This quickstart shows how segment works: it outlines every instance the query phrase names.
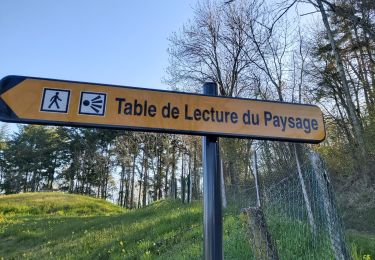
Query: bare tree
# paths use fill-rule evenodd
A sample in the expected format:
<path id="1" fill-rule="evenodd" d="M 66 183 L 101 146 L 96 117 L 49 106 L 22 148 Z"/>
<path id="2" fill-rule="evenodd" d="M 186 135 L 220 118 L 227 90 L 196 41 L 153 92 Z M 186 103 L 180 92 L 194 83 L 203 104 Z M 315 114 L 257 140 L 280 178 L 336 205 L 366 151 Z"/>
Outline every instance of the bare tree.
<path id="1" fill-rule="evenodd" d="M 170 46 L 168 50 L 171 63 L 167 71 L 169 75 L 167 82 L 171 85 L 201 86 L 205 80 L 210 80 L 218 83 L 220 95 L 229 96 L 242 96 L 247 95 L 251 80 L 251 63 L 246 55 L 245 50 L 248 46 L 247 41 L 245 23 L 245 1 L 241 1 L 238 8 L 227 8 L 217 3 L 209 1 L 205 1 L 198 4 L 195 12 L 195 16 L 192 21 L 185 25 L 180 32 L 174 33 L 170 39 Z"/>

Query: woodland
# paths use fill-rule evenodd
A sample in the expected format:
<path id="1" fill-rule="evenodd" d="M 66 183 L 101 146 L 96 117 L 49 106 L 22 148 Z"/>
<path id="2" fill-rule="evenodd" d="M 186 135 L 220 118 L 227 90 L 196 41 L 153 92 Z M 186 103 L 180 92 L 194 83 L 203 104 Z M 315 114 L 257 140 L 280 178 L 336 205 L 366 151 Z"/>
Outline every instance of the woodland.
<path id="1" fill-rule="evenodd" d="M 339 208 L 347 228 L 375 232 L 375 9 L 375 0 L 301 0 L 249 1 L 245 0 L 211 1 L 199 1 L 194 8 L 195 14 L 180 30 L 170 34 L 168 51 L 170 63 L 163 81 L 174 90 L 200 93 L 203 82 L 212 81 L 218 83 L 219 95 L 224 96 L 309 104 L 320 106 L 324 114 L 326 130 L 326 141 L 316 145 L 248 139 L 220 138 L 220 151 L 222 162 L 223 192 L 228 203 L 240 203 L 253 185 L 253 171 L 257 169 L 262 189 L 275 185 L 286 176 L 297 175 L 298 164 L 308 165 L 311 151 L 318 153 L 324 160 Z M 155 201 L 167 198 L 180 199 L 184 204 L 202 198 L 202 173 L 201 136 L 194 136 L 101 129 L 30 125 L 20 125 L 17 132 L 9 134 L 9 129 L 5 124 L 0 130 L 0 193 L 5 194 L 44 191 L 60 191 L 87 195 L 112 201 L 121 206 L 130 209 L 144 207 Z"/>

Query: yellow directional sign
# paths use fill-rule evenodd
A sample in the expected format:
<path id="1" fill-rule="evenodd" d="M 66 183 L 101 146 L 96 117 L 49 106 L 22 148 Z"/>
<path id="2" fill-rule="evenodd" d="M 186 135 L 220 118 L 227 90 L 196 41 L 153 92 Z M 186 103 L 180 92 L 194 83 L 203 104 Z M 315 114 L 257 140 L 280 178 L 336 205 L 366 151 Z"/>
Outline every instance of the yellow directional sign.
<path id="1" fill-rule="evenodd" d="M 317 106 L 233 98 L 218 97 L 166 91 L 98 84 L 15 76 L 9 76 L 1 79 L 0 92 L 0 120 L 8 122 L 93 127 L 190 134 L 240 137 L 260 139 L 285 140 L 315 143 L 321 142 L 326 137 L 322 112 Z"/>

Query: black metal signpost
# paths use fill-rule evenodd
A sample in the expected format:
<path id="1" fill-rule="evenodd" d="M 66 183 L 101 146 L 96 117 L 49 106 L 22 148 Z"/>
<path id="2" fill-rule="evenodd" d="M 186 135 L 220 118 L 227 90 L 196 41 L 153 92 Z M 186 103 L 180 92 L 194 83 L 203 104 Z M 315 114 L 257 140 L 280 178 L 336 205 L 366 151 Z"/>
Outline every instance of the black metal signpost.
<path id="1" fill-rule="evenodd" d="M 205 259 L 210 260 L 219 260 L 223 259 L 222 234 L 222 214 L 221 191 L 221 184 L 219 150 L 219 145 L 218 138 L 212 135 L 203 136 L 202 148 L 203 164 L 203 174 L 204 196 L 204 249 Z M 216 83 L 205 83 L 203 87 L 203 91 L 205 95 L 210 95 L 217 96 L 217 87 Z"/>

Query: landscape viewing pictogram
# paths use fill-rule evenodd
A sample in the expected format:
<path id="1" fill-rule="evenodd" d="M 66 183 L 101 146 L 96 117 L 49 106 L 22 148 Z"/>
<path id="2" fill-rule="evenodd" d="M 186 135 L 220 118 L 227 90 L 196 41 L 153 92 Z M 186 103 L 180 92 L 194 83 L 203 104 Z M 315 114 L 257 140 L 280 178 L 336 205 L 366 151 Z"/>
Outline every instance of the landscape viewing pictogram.
<path id="1" fill-rule="evenodd" d="M 81 92 L 81 99 L 79 111 L 80 114 L 84 114 L 97 115 L 103 116 L 105 112 L 106 98 L 106 94 L 102 93 L 85 92 Z"/>

